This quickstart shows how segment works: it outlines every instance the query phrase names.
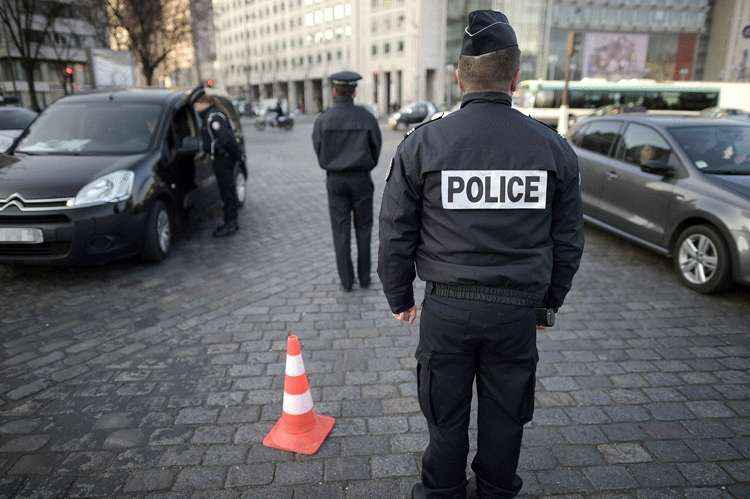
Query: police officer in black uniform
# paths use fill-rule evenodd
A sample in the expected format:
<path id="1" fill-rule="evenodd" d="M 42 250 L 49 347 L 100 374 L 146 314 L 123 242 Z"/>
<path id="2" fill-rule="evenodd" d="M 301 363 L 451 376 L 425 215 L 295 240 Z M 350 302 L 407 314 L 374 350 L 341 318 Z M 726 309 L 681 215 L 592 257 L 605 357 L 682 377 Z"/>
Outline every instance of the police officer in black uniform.
<path id="1" fill-rule="evenodd" d="M 362 77 L 355 72 L 343 71 L 329 76 L 332 84 L 334 105 L 318 117 L 314 125 L 312 139 L 320 167 L 327 171 L 327 189 L 337 267 L 342 287 L 346 291 L 352 291 L 354 276 L 351 254 L 351 222 L 353 214 L 357 246 L 357 274 L 360 286 L 366 289 L 370 284 L 370 250 L 373 210 L 373 184 L 369 172 L 377 165 L 382 145 L 382 136 L 377 121 L 369 111 L 353 103 L 357 82 Z"/>
<path id="2" fill-rule="evenodd" d="M 237 220 L 239 207 L 236 182 L 236 164 L 242 160 L 242 153 L 236 139 L 232 128 L 227 117 L 217 106 L 215 98 L 204 93 L 195 101 L 195 108 L 201 118 L 202 125 L 201 130 L 205 153 L 211 155 L 213 168 L 223 206 L 224 216 L 224 223 L 213 232 L 213 237 L 225 237 L 235 234 L 239 229 Z"/>
<path id="3" fill-rule="evenodd" d="M 523 485 L 516 473 L 524 424 L 532 419 L 537 359 L 536 336 L 536 307 L 555 310 L 562 305 L 580 261 L 584 242 L 577 157 L 562 137 L 544 125 L 511 109 L 511 94 L 518 84 L 520 59 L 515 33 L 502 12 L 476 11 L 469 15 L 457 74 L 464 96 L 459 111 L 416 128 L 398 147 L 389 170 L 380 217 L 380 247 L 378 272 L 394 318 L 411 323 L 417 317 L 412 284 L 416 273 L 427 282 L 420 323 L 420 337 L 416 354 L 419 403 L 428 424 L 430 440 L 422 460 L 422 481 L 414 486 L 413 497 L 466 498 L 465 466 L 469 448 L 468 432 L 473 384 L 476 380 L 478 399 L 478 451 L 472 465 L 480 497 L 514 497 Z"/>

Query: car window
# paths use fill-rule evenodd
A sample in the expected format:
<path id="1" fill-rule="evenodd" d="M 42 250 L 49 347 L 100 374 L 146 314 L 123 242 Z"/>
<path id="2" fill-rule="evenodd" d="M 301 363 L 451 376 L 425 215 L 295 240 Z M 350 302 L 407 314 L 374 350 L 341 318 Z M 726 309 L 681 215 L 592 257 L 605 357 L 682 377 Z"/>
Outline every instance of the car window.
<path id="1" fill-rule="evenodd" d="M 152 146 L 164 107 L 156 104 L 107 102 L 60 103 L 50 106 L 30 127 L 27 135 L 18 145 L 16 151 L 32 154 L 131 154 L 144 152 Z"/>
<path id="2" fill-rule="evenodd" d="M 26 128 L 31 121 L 36 117 L 37 113 L 23 108 L 7 108 L 0 111 L 0 130 L 21 130 Z"/>
<path id="3" fill-rule="evenodd" d="M 736 125 L 713 124 L 689 126 L 673 127 L 668 130 L 676 141 L 693 163 L 703 174 L 715 174 L 750 175 L 750 126 Z"/>
<path id="4" fill-rule="evenodd" d="M 581 140 L 580 147 L 603 155 L 609 155 L 613 145 L 616 143 L 619 137 L 619 131 L 621 127 L 621 121 L 599 121 L 589 124 Z"/>
<path id="5" fill-rule="evenodd" d="M 574 133 L 571 140 L 573 144 L 581 148 L 582 140 L 586 130 L 588 129 L 588 125 L 587 124 L 579 127 Z"/>
<path id="6" fill-rule="evenodd" d="M 672 150 L 668 143 L 652 128 L 642 125 L 632 123 L 628 125 L 618 149 L 617 157 L 626 162 L 639 166 L 643 166 L 650 162 L 656 162 L 662 164 L 669 164 L 672 156 Z"/>

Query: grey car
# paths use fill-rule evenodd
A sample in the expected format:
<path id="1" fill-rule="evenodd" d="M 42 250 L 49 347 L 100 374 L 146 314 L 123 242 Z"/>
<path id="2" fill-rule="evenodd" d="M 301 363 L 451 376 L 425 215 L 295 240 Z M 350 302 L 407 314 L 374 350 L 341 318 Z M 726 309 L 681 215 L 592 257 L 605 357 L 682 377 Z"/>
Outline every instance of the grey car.
<path id="1" fill-rule="evenodd" d="M 702 293 L 718 292 L 727 288 L 732 281 L 750 285 L 750 125 L 737 120 L 657 116 L 642 114 L 628 114 L 587 120 L 573 129 L 570 139 L 580 161 L 585 219 L 592 224 L 673 258 L 676 271 L 685 285 Z"/>

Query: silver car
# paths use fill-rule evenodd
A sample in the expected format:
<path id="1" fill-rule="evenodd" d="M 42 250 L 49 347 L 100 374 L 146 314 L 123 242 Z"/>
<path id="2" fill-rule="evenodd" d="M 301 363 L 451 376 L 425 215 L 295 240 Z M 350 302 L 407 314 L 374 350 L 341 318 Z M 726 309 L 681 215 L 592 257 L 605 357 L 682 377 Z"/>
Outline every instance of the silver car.
<path id="1" fill-rule="evenodd" d="M 686 286 L 703 293 L 717 292 L 727 288 L 733 281 L 750 285 L 750 125 L 737 120 L 675 117 L 629 114 L 587 120 L 576 127 L 569 136 L 580 162 L 585 219 L 590 223 L 673 258 L 676 271 Z"/>

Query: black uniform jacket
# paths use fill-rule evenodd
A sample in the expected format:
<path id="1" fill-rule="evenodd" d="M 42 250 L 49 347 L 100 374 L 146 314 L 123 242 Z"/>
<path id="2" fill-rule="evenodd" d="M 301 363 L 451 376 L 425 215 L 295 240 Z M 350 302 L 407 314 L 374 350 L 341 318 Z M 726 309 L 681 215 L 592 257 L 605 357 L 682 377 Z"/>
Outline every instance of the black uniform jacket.
<path id="1" fill-rule="evenodd" d="M 489 287 L 500 302 L 525 306 L 561 307 L 579 265 L 584 243 L 578 159 L 565 140 L 548 127 L 512 109 L 510 95 L 498 92 L 467 93 L 458 112 L 418 127 L 398 146 L 389 171 L 380 214 L 380 246 L 378 272 L 392 312 L 397 313 L 414 306 L 413 283 L 416 271 L 423 280 L 451 285 Z"/>
<path id="2" fill-rule="evenodd" d="M 315 121 L 312 138 L 315 151 L 321 168 L 331 172 L 349 172 L 358 171 L 369 172 L 377 165 L 382 145 L 382 136 L 377 121 L 371 113 L 363 107 L 354 105 L 352 97 L 334 97 L 334 105 L 326 111 L 320 114 Z"/>
<path id="3" fill-rule="evenodd" d="M 203 143 L 207 153 L 220 157 L 228 157 L 235 161 L 242 161 L 242 153 L 235 137 L 234 132 L 227 117 L 221 111 L 214 107 L 210 107 L 209 109 L 201 113 L 203 124 L 202 131 Z"/>

